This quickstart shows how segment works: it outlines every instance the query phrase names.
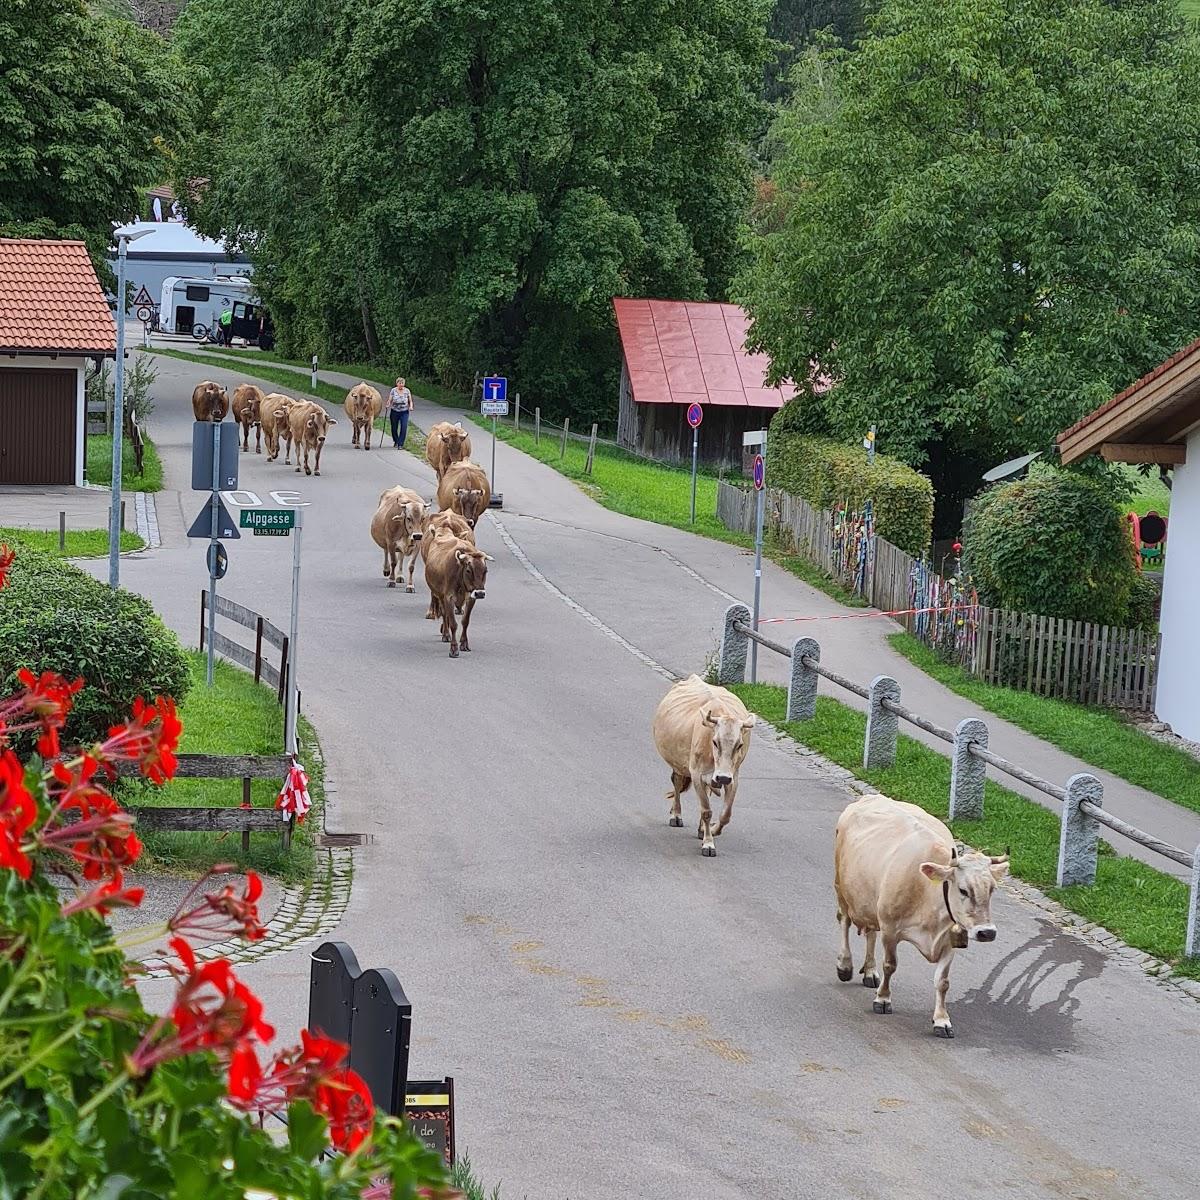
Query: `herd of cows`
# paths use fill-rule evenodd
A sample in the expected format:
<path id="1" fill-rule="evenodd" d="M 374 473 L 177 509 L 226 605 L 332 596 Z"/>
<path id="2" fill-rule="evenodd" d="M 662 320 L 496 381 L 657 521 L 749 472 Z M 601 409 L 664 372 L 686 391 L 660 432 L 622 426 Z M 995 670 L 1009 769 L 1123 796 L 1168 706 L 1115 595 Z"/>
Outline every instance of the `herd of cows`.
<path id="1" fill-rule="evenodd" d="M 841 936 L 836 975 L 845 983 L 854 975 L 849 938 L 851 925 L 866 939 L 861 975 L 864 986 L 875 989 L 872 1010 L 880 1015 L 892 1012 L 890 987 L 900 941 L 911 943 L 935 968 L 934 1030 L 941 1038 L 954 1036 L 945 1003 L 953 955 L 972 939 L 987 943 L 997 936 L 990 909 L 994 888 L 1008 871 L 1008 856 L 990 857 L 956 845 L 948 826 L 918 807 L 874 794 L 850 802 L 838 820 L 835 838 L 834 885 Z M 439 619 L 451 658 L 470 650 L 468 631 L 474 605 L 485 596 L 489 556 L 475 545 L 475 527 L 491 501 L 490 482 L 482 467 L 471 461 L 471 436 L 459 425 L 441 421 L 428 429 L 425 455 L 437 478 L 436 507 L 412 489 L 397 485 L 382 492 L 369 526 L 372 538 L 383 553 L 383 574 L 391 588 L 407 571 L 406 592 L 413 593 L 416 561 L 420 556 L 431 597 L 426 619 Z M 655 712 L 651 728 L 656 748 L 671 772 L 669 826 L 682 827 L 681 795 L 694 787 L 701 808 L 697 835 L 703 857 L 716 856 L 715 840 L 729 824 L 755 718 L 734 693 L 694 675 L 671 686 Z M 297 470 L 317 475 L 329 425 L 337 424 L 321 405 L 243 384 L 235 389 L 231 407 L 247 453 L 251 430 L 256 430 L 256 454 L 265 435 L 268 461 L 276 461 L 282 445 L 287 466 L 295 448 Z M 344 404 L 354 447 L 370 450 L 374 424 L 384 408 L 379 392 L 364 381 L 348 391 Z M 193 392 L 193 410 L 197 421 L 223 421 L 231 406 L 224 387 L 205 380 Z M 713 798 L 723 805 L 719 819 L 713 817 Z M 882 941 L 882 972 L 876 960 L 878 941 Z M 315 472 L 309 468 L 309 453 L 315 456 Z"/>

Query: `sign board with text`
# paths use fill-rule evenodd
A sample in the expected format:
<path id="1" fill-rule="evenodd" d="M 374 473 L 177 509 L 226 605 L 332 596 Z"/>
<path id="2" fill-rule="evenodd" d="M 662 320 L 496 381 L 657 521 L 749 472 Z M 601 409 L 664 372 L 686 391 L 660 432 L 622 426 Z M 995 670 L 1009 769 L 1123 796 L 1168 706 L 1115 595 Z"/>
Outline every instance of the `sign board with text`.
<path id="1" fill-rule="evenodd" d="M 492 417 L 503 417 L 509 415 L 509 404 L 507 400 L 489 400 L 485 398 L 482 402 L 481 407 L 481 412 L 483 416 Z"/>
<path id="2" fill-rule="evenodd" d="M 413 1134 L 428 1146 L 442 1155 L 448 1167 L 455 1162 L 453 1079 L 449 1077 L 439 1081 L 408 1081 L 404 1103 L 404 1116 Z"/>
<path id="3" fill-rule="evenodd" d="M 295 525 L 295 510 L 290 508 L 243 508 L 240 513 L 239 527 L 252 529 L 256 535 L 262 533 L 287 535 Z"/>

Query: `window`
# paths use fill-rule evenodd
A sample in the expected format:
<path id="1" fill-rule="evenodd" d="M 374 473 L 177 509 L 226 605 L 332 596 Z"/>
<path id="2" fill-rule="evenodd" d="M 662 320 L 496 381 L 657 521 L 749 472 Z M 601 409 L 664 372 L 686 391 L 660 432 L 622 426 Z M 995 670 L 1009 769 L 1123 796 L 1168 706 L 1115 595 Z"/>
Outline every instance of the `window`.
<path id="1" fill-rule="evenodd" d="M 207 286 L 193 285 L 187 285 L 185 291 L 186 299 L 191 302 L 207 302 L 210 298 L 210 290 Z"/>

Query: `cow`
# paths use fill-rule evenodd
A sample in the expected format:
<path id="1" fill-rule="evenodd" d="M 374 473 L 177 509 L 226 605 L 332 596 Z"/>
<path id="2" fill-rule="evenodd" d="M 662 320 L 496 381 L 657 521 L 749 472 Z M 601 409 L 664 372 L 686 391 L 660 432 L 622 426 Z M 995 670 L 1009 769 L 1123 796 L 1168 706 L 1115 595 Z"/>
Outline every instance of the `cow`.
<path id="1" fill-rule="evenodd" d="M 866 945 L 861 972 L 864 986 L 877 989 L 871 1009 L 878 1015 L 892 1012 L 890 985 L 896 966 L 897 943 L 907 940 L 935 967 L 934 1034 L 945 1039 L 955 1036 L 945 1004 L 954 950 L 965 948 L 970 940 L 993 942 L 997 931 L 991 915 L 992 891 L 1008 871 L 1008 854 L 997 857 L 962 850 L 945 824 L 915 805 L 872 794 L 849 803 L 837 822 L 835 838 L 835 884 L 842 945 L 837 960 L 837 977 L 845 983 L 853 977 L 849 933 L 851 925 L 864 934 Z M 881 979 L 876 968 L 876 939 L 883 937 L 883 970 Z"/>
<path id="2" fill-rule="evenodd" d="M 303 400 L 294 402 L 289 411 L 289 421 L 291 436 L 297 456 L 296 473 L 301 472 L 301 452 L 303 448 L 303 469 L 305 474 L 320 476 L 320 459 L 329 426 L 336 424 L 336 419 L 328 415 L 323 406 L 311 401 Z M 309 467 L 309 451 L 315 452 L 315 471 Z"/>
<path id="3" fill-rule="evenodd" d="M 470 459 L 471 449 L 470 435 L 459 424 L 447 422 L 438 422 L 429 428 L 427 435 L 425 453 L 427 460 L 434 469 L 439 483 L 450 464 Z"/>
<path id="4" fill-rule="evenodd" d="M 277 461 L 281 438 L 286 444 L 285 463 L 290 464 L 292 441 L 290 422 L 290 411 L 292 406 L 298 402 L 291 397 L 274 392 L 265 396 L 260 405 L 260 426 L 265 434 L 267 445 L 267 461 Z"/>
<path id="5" fill-rule="evenodd" d="M 241 384 L 235 390 L 232 402 L 233 419 L 242 427 L 242 452 L 248 452 L 249 433 L 252 427 L 256 430 L 256 444 L 255 453 L 260 454 L 262 449 L 261 406 L 264 396 L 263 391 L 254 384 Z"/>
<path id="6" fill-rule="evenodd" d="M 470 461 L 460 461 L 447 467 L 438 484 L 437 497 L 439 508 L 443 510 L 453 510 L 465 518 L 473 529 L 479 518 L 489 505 L 491 495 L 489 482 L 486 473 L 482 467 Z"/>
<path id="7" fill-rule="evenodd" d="M 196 422 L 222 422 L 229 410 L 229 399 L 224 387 L 214 382 L 206 380 L 195 386 L 192 398 L 193 410 Z"/>
<path id="8" fill-rule="evenodd" d="M 474 531 L 461 515 L 450 510 L 433 513 L 426 518 L 423 539 L 420 544 L 420 553 L 424 564 L 428 558 L 428 552 L 438 534 L 443 530 L 449 530 L 457 537 L 475 546 Z M 440 617 L 440 609 L 435 596 L 431 593 L 429 606 L 424 619 L 436 619 Z"/>
<path id="9" fill-rule="evenodd" d="M 414 592 L 413 577 L 416 559 L 421 550 L 427 515 L 427 503 L 416 491 L 399 486 L 385 490 L 380 496 L 378 506 L 371 522 L 371 536 L 384 552 L 383 574 L 391 588 L 396 587 L 396 569 L 399 564 L 402 576 L 404 559 L 410 555 L 406 593 Z"/>
<path id="10" fill-rule="evenodd" d="M 653 719 L 652 730 L 657 750 L 670 769 L 672 789 L 666 795 L 672 801 L 668 825 L 682 828 L 681 795 L 693 784 L 700 802 L 701 812 L 697 836 L 701 841 L 701 854 L 706 857 L 716 856 L 714 840 L 730 821 L 738 786 L 738 773 L 749 749 L 750 733 L 756 722 L 739 698 L 727 689 L 709 684 L 695 674 L 673 685 L 659 704 Z M 724 810 L 718 823 L 713 827 L 710 794 L 724 798 Z"/>
<path id="11" fill-rule="evenodd" d="M 367 450 L 371 449 L 371 440 L 374 420 L 380 416 L 383 408 L 383 401 L 380 392 L 365 382 L 361 382 L 347 393 L 344 403 L 345 411 L 352 425 L 352 444 L 356 449 L 360 443 L 360 432 L 364 437 L 363 448 Z"/>
<path id="12" fill-rule="evenodd" d="M 442 529 L 433 540 L 425 560 L 425 575 L 427 584 L 441 614 L 441 640 L 450 644 L 449 657 L 459 657 L 459 651 L 470 651 L 468 629 L 472 612 L 477 601 L 485 598 L 487 566 L 493 559 L 470 542 L 455 536 L 449 529 Z M 462 611 L 461 634 L 457 627 L 456 608 Z"/>

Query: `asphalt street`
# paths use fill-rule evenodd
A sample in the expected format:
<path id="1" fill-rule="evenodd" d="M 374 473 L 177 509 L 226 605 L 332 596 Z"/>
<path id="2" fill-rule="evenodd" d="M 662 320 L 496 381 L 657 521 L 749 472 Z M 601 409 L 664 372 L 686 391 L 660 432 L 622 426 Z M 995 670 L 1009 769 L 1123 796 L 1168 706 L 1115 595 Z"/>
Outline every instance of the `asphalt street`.
<path id="1" fill-rule="evenodd" d="M 505 446 L 498 447 L 496 484 L 506 509 L 481 521 L 478 542 L 496 558 L 471 627 L 473 651 L 452 662 L 425 612 L 427 593 L 387 589 L 368 527 L 380 490 L 399 482 L 433 495 L 433 472 L 405 451 L 352 449 L 345 418 L 332 427 L 319 479 L 243 454 L 241 484 L 269 503 L 270 491 L 299 491 L 306 505 L 299 680 L 337 789 L 327 828 L 372 835 L 356 858 L 352 904 L 340 932 L 365 965 L 392 966 L 414 1003 L 412 1076 L 455 1076 L 459 1145 L 505 1197 L 556 1200 L 938 1196 L 968 1188 L 1011 1197 L 1174 1197 L 1194 1188 L 1200 1043 L 1197 1004 L 1058 926 L 1041 910 L 1006 889 L 993 907 L 1000 938 L 957 956 L 948 1000 L 957 1038 L 943 1042 L 931 1035 L 932 968 L 902 946 L 892 1016 L 872 1016 L 870 991 L 837 981 L 831 834 L 849 793 L 788 742 L 760 729 L 743 770 L 736 811 L 713 860 L 700 857 L 690 794 L 682 830 L 667 827 L 667 773 L 650 740 L 650 718 L 671 677 L 704 670 L 730 596 L 750 590 L 744 552 L 603 511 L 565 479 Z M 122 583 L 147 595 L 189 645 L 197 641 L 205 546 L 184 538 L 204 496 L 168 490 L 157 498 L 163 548 L 123 560 Z M 172 488 L 188 483 L 192 385 L 205 375 L 233 387 L 242 375 L 158 357 L 157 409 L 150 423 Z M 224 593 L 285 625 L 290 581 L 290 539 L 246 537 L 231 544 Z M 281 1030 L 304 1023 L 310 945 L 244 968 Z M 766 602 L 793 606 L 803 584 L 768 571 Z M 472 430 L 476 460 L 488 462 L 488 435 Z"/>

